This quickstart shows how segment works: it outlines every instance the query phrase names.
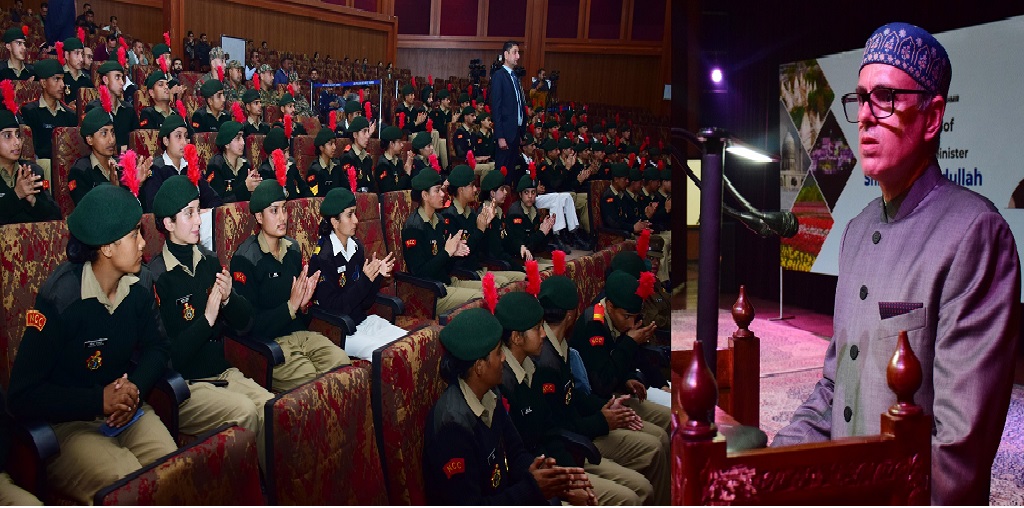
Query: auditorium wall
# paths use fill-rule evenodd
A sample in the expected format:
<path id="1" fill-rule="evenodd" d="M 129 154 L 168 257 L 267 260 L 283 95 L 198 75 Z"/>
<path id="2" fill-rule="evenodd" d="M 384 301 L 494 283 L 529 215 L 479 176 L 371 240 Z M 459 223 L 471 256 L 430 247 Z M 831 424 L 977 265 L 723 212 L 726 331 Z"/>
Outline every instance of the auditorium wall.
<path id="1" fill-rule="evenodd" d="M 400 68 L 409 68 L 413 75 L 426 76 L 430 74 L 438 78 L 448 78 L 449 76 L 468 77 L 468 67 L 470 60 L 479 58 L 482 64 L 489 68 L 500 49 L 501 43 L 495 43 L 494 49 L 442 49 L 412 48 L 399 46 L 396 66 Z"/>
<path id="2" fill-rule="evenodd" d="M 560 98 L 584 102 L 598 102 L 622 106 L 640 106 L 658 112 L 661 108 L 663 86 L 660 75 L 661 56 L 643 55 L 621 55 L 566 53 L 547 53 L 544 66 L 550 70 L 559 70 L 561 75 L 558 85 L 558 94 Z"/>

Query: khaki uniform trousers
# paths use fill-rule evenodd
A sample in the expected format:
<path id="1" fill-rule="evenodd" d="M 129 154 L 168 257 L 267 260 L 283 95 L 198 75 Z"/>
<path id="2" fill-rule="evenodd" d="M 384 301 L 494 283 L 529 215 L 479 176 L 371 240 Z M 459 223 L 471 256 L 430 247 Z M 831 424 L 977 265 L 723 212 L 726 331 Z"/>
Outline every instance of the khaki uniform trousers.
<path id="1" fill-rule="evenodd" d="M 144 413 L 137 421 L 115 437 L 105 437 L 99 430 L 105 419 L 101 417 L 94 420 L 66 422 L 53 425 L 60 449 L 59 455 L 53 459 L 47 467 L 47 477 L 49 484 L 62 494 L 81 504 L 92 504 L 94 495 L 97 491 L 177 450 L 177 445 L 153 409 L 144 402 L 141 407 Z"/>
<path id="2" fill-rule="evenodd" d="M 11 477 L 5 472 L 0 472 L 0 506 L 41 506 L 44 504 L 30 493 L 13 483 Z"/>
<path id="3" fill-rule="evenodd" d="M 665 433 L 664 443 L 667 448 L 669 442 L 668 435 L 670 431 L 671 413 L 669 408 L 663 405 L 649 401 L 642 402 L 635 398 L 630 398 L 623 403 L 632 409 L 645 421 L 653 424 L 661 428 Z"/>
<path id="4" fill-rule="evenodd" d="M 573 199 L 579 226 L 581 228 L 589 234 L 591 231 L 589 220 L 589 201 L 587 193 L 583 192 L 570 192 Z"/>
<path id="5" fill-rule="evenodd" d="M 502 287 L 514 282 L 526 280 L 526 276 L 525 272 L 511 271 L 491 271 L 486 268 L 484 268 L 476 272 L 481 278 L 481 282 L 485 274 L 489 273 L 493 274 L 496 287 Z M 538 271 L 540 270 L 540 266 L 538 263 Z"/>
<path id="6" fill-rule="evenodd" d="M 652 487 L 652 493 L 647 500 L 649 504 L 660 505 L 668 505 L 670 501 L 671 487 L 669 482 L 670 476 L 670 455 L 668 443 L 668 435 L 662 428 L 644 421 L 644 428 L 640 431 L 618 429 L 610 431 L 608 435 L 595 438 L 594 443 L 605 459 L 609 459 L 624 467 L 637 472 L 647 479 Z"/>
<path id="7" fill-rule="evenodd" d="M 438 158 L 438 161 L 442 168 L 448 168 L 448 150 L 447 139 L 439 137 L 439 133 L 436 129 L 431 132 L 431 138 L 434 151 Z"/>
<path id="8" fill-rule="evenodd" d="M 274 398 L 273 394 L 254 381 L 246 377 L 237 368 L 230 368 L 213 378 L 228 381 L 228 386 L 221 388 L 208 383 L 197 382 L 190 385 L 190 398 L 179 406 L 179 426 L 182 433 L 196 435 L 212 430 L 224 424 L 236 424 L 257 434 L 256 441 L 257 449 L 261 465 L 265 465 L 264 404 Z"/>
<path id="9" fill-rule="evenodd" d="M 661 253 L 661 258 L 659 267 L 656 276 L 660 281 L 668 281 L 671 264 L 671 231 L 663 231 L 663 232 L 655 234 L 664 240 L 664 244 Z"/>
<path id="10" fill-rule="evenodd" d="M 486 163 L 477 163 L 474 169 L 474 174 L 482 179 L 485 174 L 496 168 L 494 162 L 488 162 Z"/>
<path id="11" fill-rule="evenodd" d="M 53 182 L 51 175 L 52 171 L 51 159 L 46 159 L 38 158 L 35 162 L 39 165 L 43 172 L 44 180 L 47 181 Z"/>
<path id="12" fill-rule="evenodd" d="M 458 307 L 472 299 L 483 297 L 482 282 L 478 280 L 462 280 L 452 277 L 451 283 L 445 285 L 446 291 L 446 295 L 436 301 L 436 313 L 440 315 L 448 311 Z"/>
<path id="13" fill-rule="evenodd" d="M 653 487 L 649 480 L 637 471 L 624 467 L 608 457 L 602 457 L 601 463 L 596 465 L 588 462 L 583 466 L 592 485 L 599 506 L 637 506 L 652 501 Z"/>
<path id="14" fill-rule="evenodd" d="M 339 367 L 349 365 L 351 361 L 345 351 L 321 334 L 304 330 L 300 330 L 286 336 L 277 338 L 276 342 L 281 346 L 285 362 L 273 368 L 273 390 L 282 392 L 288 391 L 312 380 L 324 373 Z"/>

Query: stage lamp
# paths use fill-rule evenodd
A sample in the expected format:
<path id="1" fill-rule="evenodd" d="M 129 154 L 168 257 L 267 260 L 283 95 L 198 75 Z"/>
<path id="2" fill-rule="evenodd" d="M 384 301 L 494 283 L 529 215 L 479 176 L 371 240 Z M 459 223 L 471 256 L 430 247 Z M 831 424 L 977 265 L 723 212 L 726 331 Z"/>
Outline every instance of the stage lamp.
<path id="1" fill-rule="evenodd" d="M 721 84 L 723 80 L 723 74 L 720 68 L 716 67 L 712 69 L 710 76 L 713 83 L 717 84 Z"/>
<path id="2" fill-rule="evenodd" d="M 774 158 L 760 151 L 731 140 L 729 140 L 725 150 L 732 154 L 750 161 L 760 163 L 765 163 L 774 162 Z"/>

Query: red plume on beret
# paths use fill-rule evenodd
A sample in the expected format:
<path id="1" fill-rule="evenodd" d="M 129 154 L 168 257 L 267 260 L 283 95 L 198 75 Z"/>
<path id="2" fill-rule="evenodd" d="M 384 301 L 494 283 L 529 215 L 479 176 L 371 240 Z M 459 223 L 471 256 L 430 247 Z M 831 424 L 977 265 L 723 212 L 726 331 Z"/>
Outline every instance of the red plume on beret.
<path id="1" fill-rule="evenodd" d="M 218 78 L 218 81 L 223 82 L 224 80 L 224 70 L 223 66 L 218 66 L 216 70 Z"/>
<path id="2" fill-rule="evenodd" d="M 112 110 L 112 99 L 108 87 L 104 86 L 99 86 L 99 92 L 101 105 L 106 112 L 110 114 Z"/>
<path id="3" fill-rule="evenodd" d="M 260 78 L 259 79 L 259 74 L 258 72 L 253 74 L 252 79 L 253 84 L 253 88 L 258 91 L 261 89 Z"/>
<path id="4" fill-rule="evenodd" d="M 648 254 L 649 247 L 651 234 L 651 230 L 649 228 L 645 228 L 640 234 L 636 244 L 636 252 L 642 259 L 646 259 Z"/>
<path id="5" fill-rule="evenodd" d="M 534 161 L 530 161 L 528 165 L 528 172 L 532 181 L 536 182 L 536 165 Z"/>
<path id="6" fill-rule="evenodd" d="M 647 158 L 645 157 L 641 157 L 640 160 L 640 167 L 641 169 L 646 168 L 647 164 Z"/>
<path id="7" fill-rule="evenodd" d="M 199 159 L 197 149 L 195 145 L 189 142 L 184 148 L 184 157 L 187 163 L 188 169 L 187 175 L 189 179 L 193 184 L 198 186 L 200 176 L 199 165 Z"/>
<path id="8" fill-rule="evenodd" d="M 665 166 L 664 160 L 660 160 L 657 162 L 657 166 L 659 170 L 660 171 L 664 170 Z"/>
<path id="9" fill-rule="evenodd" d="M 406 117 L 405 112 L 399 112 L 398 115 L 398 126 L 400 129 L 404 129 Z"/>
<path id="10" fill-rule="evenodd" d="M 119 36 L 118 38 L 118 42 L 119 46 L 126 48 L 128 47 L 128 46 L 124 38 L 125 37 Z"/>
<path id="11" fill-rule="evenodd" d="M 187 111 L 182 100 L 178 99 L 175 103 L 175 108 L 180 116 L 184 119 L 187 119 Z"/>
<path id="12" fill-rule="evenodd" d="M 158 59 L 158 63 L 162 71 L 166 74 L 169 72 L 169 65 L 167 55 L 163 53 Z"/>
<path id="13" fill-rule="evenodd" d="M 436 154 L 431 153 L 428 158 L 431 168 L 440 173 L 441 169 L 439 165 L 438 159 Z"/>
<path id="14" fill-rule="evenodd" d="M 15 91 L 13 83 L 11 80 L 3 80 L 0 84 L 0 92 L 2 92 L 4 107 L 13 114 L 17 115 L 19 109 L 15 97 Z"/>
<path id="15" fill-rule="evenodd" d="M 502 175 L 507 177 L 508 171 L 506 166 L 501 166 L 500 170 Z"/>
<path id="16" fill-rule="evenodd" d="M 287 173 L 287 160 L 284 152 L 280 149 L 275 149 L 271 155 L 275 172 L 275 177 L 278 183 L 284 188 L 286 188 L 287 178 L 286 171 Z"/>
<path id="17" fill-rule="evenodd" d="M 350 187 L 350 190 L 354 193 L 356 192 L 357 186 L 356 170 L 354 166 L 349 166 L 347 172 L 348 179 Z"/>
<path id="18" fill-rule="evenodd" d="M 337 110 L 332 110 L 329 114 L 329 129 L 334 133 L 337 129 Z"/>
<path id="19" fill-rule="evenodd" d="M 117 59 L 119 64 L 124 68 L 127 64 L 126 50 L 124 46 L 122 46 L 117 48 Z"/>
<path id="20" fill-rule="evenodd" d="M 411 85 L 415 88 L 418 86 L 416 80 L 415 76 L 414 76 L 412 77 L 411 78 Z"/>
<path id="21" fill-rule="evenodd" d="M 471 100 L 471 106 L 475 109 L 477 105 L 477 103 L 475 99 L 474 99 L 475 100 Z"/>
<path id="22" fill-rule="evenodd" d="M 426 130 L 429 134 L 433 132 L 433 123 L 432 119 L 427 119 L 426 124 Z"/>
<path id="23" fill-rule="evenodd" d="M 246 121 L 246 116 L 240 103 L 238 102 L 233 102 L 231 106 L 231 111 L 234 121 L 244 124 Z"/>
<path id="24" fill-rule="evenodd" d="M 493 314 L 495 310 L 498 299 L 497 291 L 495 285 L 494 277 L 493 273 L 489 272 L 484 275 L 482 282 L 484 298 L 487 309 Z"/>
<path id="25" fill-rule="evenodd" d="M 526 292 L 536 297 L 539 295 L 541 283 L 540 278 L 538 264 L 536 260 L 525 261 L 525 265 L 527 277 L 527 283 Z"/>
<path id="26" fill-rule="evenodd" d="M 365 100 L 365 90 L 363 89 L 359 89 L 358 91 L 360 104 L 361 102 L 362 104 Z"/>
<path id="27" fill-rule="evenodd" d="M 163 38 L 166 45 L 167 45 L 169 49 L 171 45 L 171 41 L 170 37 L 169 32 L 164 32 L 163 34 Z"/>
<path id="28" fill-rule="evenodd" d="M 653 272 L 648 271 L 640 273 L 639 283 L 636 295 L 645 300 L 654 293 L 655 276 L 654 276 Z"/>
<path id="29" fill-rule="evenodd" d="M 139 193 L 140 183 L 138 179 L 137 164 L 137 153 L 129 149 L 120 156 L 119 163 L 122 169 L 121 183 L 133 193 L 137 198 Z"/>
<path id="30" fill-rule="evenodd" d="M 66 65 L 66 61 L 64 55 L 64 45 L 62 41 L 57 41 L 55 44 L 55 51 L 56 49 L 58 63 L 62 66 Z"/>
<path id="31" fill-rule="evenodd" d="M 291 138 L 293 133 L 293 118 L 289 115 L 285 115 L 283 119 L 284 130 L 286 138 Z"/>
<path id="32" fill-rule="evenodd" d="M 372 121 L 373 117 L 373 109 L 371 103 L 368 101 L 364 103 L 364 116 L 366 117 L 368 121 Z"/>
<path id="33" fill-rule="evenodd" d="M 468 95 L 472 96 L 473 92 L 473 86 L 471 83 L 468 87 Z"/>
<path id="34" fill-rule="evenodd" d="M 294 98 L 296 94 L 295 95 L 295 90 L 293 84 L 288 84 L 286 88 L 287 88 L 287 93 L 293 97 Z"/>
<path id="35" fill-rule="evenodd" d="M 86 42 L 86 36 L 85 31 L 83 27 L 78 27 L 76 33 L 77 38 L 81 41 L 84 46 Z"/>
<path id="36" fill-rule="evenodd" d="M 561 250 L 552 250 L 553 272 L 554 275 L 565 275 L 566 263 L 565 259 L 567 254 Z"/>
<path id="37" fill-rule="evenodd" d="M 491 109 L 489 105 L 485 105 L 484 108 L 486 113 L 490 114 L 491 113 Z"/>
<path id="38" fill-rule="evenodd" d="M 629 164 L 631 167 L 636 165 L 637 157 L 635 153 L 630 153 L 628 159 Z"/>
<path id="39" fill-rule="evenodd" d="M 453 84 L 452 83 L 448 83 L 447 85 L 447 89 L 451 92 L 453 88 Z"/>
<path id="40" fill-rule="evenodd" d="M 467 163 L 470 168 L 475 170 L 477 163 L 475 156 L 472 150 L 468 150 L 466 155 L 467 161 Z"/>
<path id="41" fill-rule="evenodd" d="M 26 25 L 22 25 L 21 29 L 24 36 L 28 37 L 30 33 L 30 28 Z"/>
<path id="42" fill-rule="evenodd" d="M 560 139 L 561 135 L 560 136 L 560 131 L 556 130 L 552 132 L 553 139 L 557 141 Z"/>
<path id="43" fill-rule="evenodd" d="M 432 75 L 433 74 L 428 74 L 428 85 L 433 85 L 434 81 Z"/>

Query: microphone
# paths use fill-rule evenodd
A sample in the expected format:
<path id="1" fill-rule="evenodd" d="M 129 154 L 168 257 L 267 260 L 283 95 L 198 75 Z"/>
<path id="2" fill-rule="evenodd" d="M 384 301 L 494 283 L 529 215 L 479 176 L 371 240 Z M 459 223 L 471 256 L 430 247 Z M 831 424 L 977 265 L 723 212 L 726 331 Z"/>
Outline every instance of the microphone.
<path id="1" fill-rule="evenodd" d="M 724 212 L 738 220 L 755 233 L 766 238 L 774 235 L 784 238 L 791 238 L 799 232 L 799 223 L 797 217 L 792 212 L 763 212 L 755 210 L 747 212 L 738 211 L 727 206 L 723 206 Z"/>

